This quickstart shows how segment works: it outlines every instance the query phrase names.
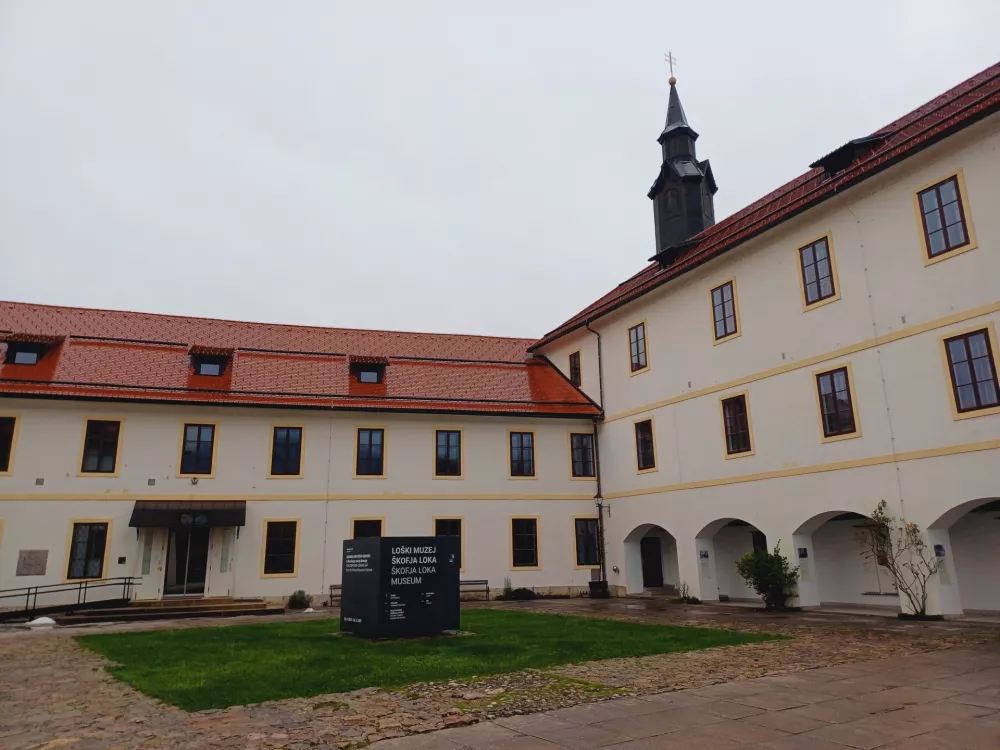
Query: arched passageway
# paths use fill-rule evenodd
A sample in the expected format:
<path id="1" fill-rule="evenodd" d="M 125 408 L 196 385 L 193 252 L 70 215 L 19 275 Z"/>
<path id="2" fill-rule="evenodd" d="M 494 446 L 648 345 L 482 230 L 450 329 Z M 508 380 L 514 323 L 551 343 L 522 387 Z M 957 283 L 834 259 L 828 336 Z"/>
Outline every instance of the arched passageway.
<path id="1" fill-rule="evenodd" d="M 932 553 L 942 559 L 938 574 L 938 607 L 943 614 L 1000 613 L 1000 498 L 982 498 L 961 504 L 945 513 L 929 526 L 927 534 Z"/>
<path id="2" fill-rule="evenodd" d="M 899 596 L 890 573 L 865 555 L 861 540 L 869 518 L 858 513 L 835 510 L 816 515 L 802 524 L 793 535 L 792 548 L 785 551 L 791 563 L 800 568 L 799 603 L 805 606 L 827 605 L 899 608 Z"/>
<path id="3" fill-rule="evenodd" d="M 641 593 L 647 590 L 662 590 L 675 591 L 679 583 L 677 543 L 673 536 L 660 526 L 653 524 L 644 524 L 635 528 L 624 540 L 624 552 L 626 572 L 626 593 Z"/>
<path id="4" fill-rule="evenodd" d="M 736 569 L 736 561 L 748 552 L 767 549 L 767 540 L 763 532 L 748 522 L 741 519 L 725 518 L 713 522 L 704 527 L 696 537 L 701 595 L 705 600 L 759 600 L 757 593 L 745 584 Z"/>

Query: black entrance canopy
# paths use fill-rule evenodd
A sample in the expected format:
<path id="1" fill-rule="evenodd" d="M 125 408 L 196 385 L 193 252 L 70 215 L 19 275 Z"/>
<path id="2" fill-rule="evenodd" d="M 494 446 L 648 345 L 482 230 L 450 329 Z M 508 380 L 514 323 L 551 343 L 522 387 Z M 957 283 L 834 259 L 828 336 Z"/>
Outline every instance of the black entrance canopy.
<path id="1" fill-rule="evenodd" d="M 129 523 L 129 527 L 166 527 L 170 528 L 191 527 L 237 527 L 244 526 L 246 521 L 246 501 L 136 501 Z"/>

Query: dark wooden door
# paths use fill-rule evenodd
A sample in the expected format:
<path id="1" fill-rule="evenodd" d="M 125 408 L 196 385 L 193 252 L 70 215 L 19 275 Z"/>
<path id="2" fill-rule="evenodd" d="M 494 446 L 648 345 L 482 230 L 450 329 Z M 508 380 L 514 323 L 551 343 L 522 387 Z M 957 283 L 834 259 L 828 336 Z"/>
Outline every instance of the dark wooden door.
<path id="1" fill-rule="evenodd" d="M 663 587 L 661 541 L 659 537 L 643 537 L 640 542 L 643 579 L 643 586 L 648 588 Z"/>

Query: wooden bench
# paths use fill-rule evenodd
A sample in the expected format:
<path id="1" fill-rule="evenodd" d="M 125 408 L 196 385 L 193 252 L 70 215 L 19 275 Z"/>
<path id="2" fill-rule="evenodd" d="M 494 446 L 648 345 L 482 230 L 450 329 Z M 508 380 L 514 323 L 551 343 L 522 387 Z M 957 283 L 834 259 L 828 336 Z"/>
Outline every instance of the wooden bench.
<path id="1" fill-rule="evenodd" d="M 464 580 L 460 582 L 460 594 L 473 594 L 480 593 L 485 594 L 486 601 L 490 601 L 490 589 L 488 580 Z"/>
<path id="2" fill-rule="evenodd" d="M 460 582 L 460 594 L 484 594 L 486 601 L 489 601 L 491 593 L 488 580 L 465 580 Z M 328 605 L 331 607 L 335 606 L 335 602 L 339 602 L 342 597 L 342 586 L 339 584 L 331 584 L 329 587 L 329 594 Z"/>

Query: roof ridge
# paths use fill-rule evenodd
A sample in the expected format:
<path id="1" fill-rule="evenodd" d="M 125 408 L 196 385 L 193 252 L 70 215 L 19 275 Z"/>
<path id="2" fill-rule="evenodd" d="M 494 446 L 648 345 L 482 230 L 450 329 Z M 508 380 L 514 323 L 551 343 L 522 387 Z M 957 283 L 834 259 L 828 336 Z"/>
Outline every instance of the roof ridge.
<path id="1" fill-rule="evenodd" d="M 107 308 L 73 306 L 11 300 L 0 300 L 0 306 L 9 305 L 41 307 L 50 309 L 74 312 L 103 313 L 148 316 L 181 320 L 202 321 L 214 323 L 228 323 L 244 325 L 304 329 L 329 332 L 378 333 L 436 337 L 449 336 L 464 338 L 478 338 L 532 343 L 537 339 L 522 337 L 500 336 L 485 334 L 447 333 L 380 329 L 351 328 L 291 323 L 279 323 L 211 317 Z"/>

